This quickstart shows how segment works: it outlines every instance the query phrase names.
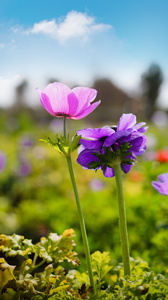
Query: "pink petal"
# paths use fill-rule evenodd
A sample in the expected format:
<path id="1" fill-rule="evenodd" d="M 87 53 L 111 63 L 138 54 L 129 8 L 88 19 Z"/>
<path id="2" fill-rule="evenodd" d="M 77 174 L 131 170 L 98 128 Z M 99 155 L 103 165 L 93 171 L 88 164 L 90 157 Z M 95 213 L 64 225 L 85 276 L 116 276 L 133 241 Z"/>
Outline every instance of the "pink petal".
<path id="1" fill-rule="evenodd" d="M 122 115 L 118 124 L 117 130 L 124 130 L 130 128 L 132 128 L 136 123 L 136 116 L 130 113 L 131 114 L 124 114 Z"/>
<path id="2" fill-rule="evenodd" d="M 76 112 L 76 115 L 79 115 L 81 112 L 82 111 L 88 107 L 90 103 L 91 102 L 95 99 L 97 95 L 97 91 L 94 89 L 92 89 L 84 87 L 75 87 L 77 88 L 73 88 L 72 91 L 76 96 L 78 99 L 79 103 L 78 108 Z"/>
<path id="3" fill-rule="evenodd" d="M 69 117 L 72 116 L 72 117 L 74 116 L 76 111 L 78 107 L 79 102 L 76 96 L 72 91 L 70 94 L 69 93 L 67 99 L 69 107 L 69 114 L 68 112 Z"/>
<path id="4" fill-rule="evenodd" d="M 40 100 L 45 109 L 52 115 L 55 116 L 55 114 L 51 106 L 50 101 L 50 100 L 47 95 L 46 95 L 38 89 L 36 89 L 40 97 Z"/>
<path id="5" fill-rule="evenodd" d="M 82 109 L 82 110 L 79 114 L 74 117 L 70 118 L 73 119 L 81 119 L 85 117 L 90 114 L 93 110 L 95 110 L 97 106 L 101 103 L 100 99 L 99 101 L 92 104 L 87 108 L 86 109 Z"/>
<path id="6" fill-rule="evenodd" d="M 55 82 L 50 84 L 44 89 L 43 93 L 45 93 L 48 97 L 50 101 L 51 106 L 54 112 L 60 114 L 67 114 L 68 116 L 69 110 L 68 99 L 68 94 L 72 93 L 71 92 L 71 89 L 65 85 L 61 83 L 57 82 Z"/>

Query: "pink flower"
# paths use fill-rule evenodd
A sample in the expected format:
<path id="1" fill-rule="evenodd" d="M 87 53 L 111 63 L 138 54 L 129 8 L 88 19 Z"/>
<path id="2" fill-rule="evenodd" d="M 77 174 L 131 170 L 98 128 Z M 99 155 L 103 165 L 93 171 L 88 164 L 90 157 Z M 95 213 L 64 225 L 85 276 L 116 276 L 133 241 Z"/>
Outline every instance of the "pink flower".
<path id="1" fill-rule="evenodd" d="M 88 115 L 100 104 L 100 100 L 94 103 L 92 103 L 96 97 L 97 93 L 96 89 L 92 89 L 84 87 L 78 87 L 71 89 L 64 84 L 57 82 L 55 82 L 48 85 L 42 92 L 37 88 L 38 95 L 39 93 L 41 103 L 48 112 L 55 117 L 62 117 L 66 116 L 69 119 L 82 119 Z"/>

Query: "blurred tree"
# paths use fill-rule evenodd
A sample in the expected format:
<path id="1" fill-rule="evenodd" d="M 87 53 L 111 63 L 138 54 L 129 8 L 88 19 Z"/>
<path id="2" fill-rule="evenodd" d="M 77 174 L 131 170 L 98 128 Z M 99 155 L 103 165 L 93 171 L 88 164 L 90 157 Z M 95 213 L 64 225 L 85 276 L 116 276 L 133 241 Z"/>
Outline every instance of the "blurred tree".
<path id="1" fill-rule="evenodd" d="M 24 106 L 25 106 L 25 92 L 28 86 L 28 84 L 27 80 L 23 80 L 16 88 L 16 95 L 15 106 L 20 108 Z"/>
<path id="2" fill-rule="evenodd" d="M 55 82 L 59 82 L 59 80 L 53 77 L 54 78 L 49 78 L 47 82 L 47 84 L 54 83 Z"/>
<path id="3" fill-rule="evenodd" d="M 149 68 L 142 76 L 142 84 L 144 91 L 144 95 L 146 99 L 146 116 L 149 120 L 156 109 L 156 103 L 159 93 L 161 85 L 163 81 L 163 76 L 161 68 L 156 64 L 152 64 Z"/>
<path id="4" fill-rule="evenodd" d="M 98 91 L 98 99 L 101 99 L 102 101 L 101 109 L 99 109 L 95 110 L 94 114 L 95 118 L 99 121 L 118 121 L 118 120 L 122 113 L 129 113 L 131 112 L 137 114 L 135 115 L 140 115 L 143 110 L 143 105 L 142 101 L 139 101 L 133 97 L 132 97 L 125 92 L 108 79 L 107 78 L 104 78 L 100 79 L 96 79 L 92 87 Z M 93 114 L 92 117 L 93 119 Z"/>

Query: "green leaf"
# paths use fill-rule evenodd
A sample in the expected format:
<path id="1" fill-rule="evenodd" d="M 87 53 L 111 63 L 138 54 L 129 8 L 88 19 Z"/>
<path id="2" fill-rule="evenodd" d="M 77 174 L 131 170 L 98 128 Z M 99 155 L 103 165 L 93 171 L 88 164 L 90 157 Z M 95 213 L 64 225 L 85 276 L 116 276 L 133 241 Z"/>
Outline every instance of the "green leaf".
<path id="1" fill-rule="evenodd" d="M 69 230 L 64 231 L 63 235 L 59 236 L 55 233 L 50 233 L 48 239 L 46 238 L 41 238 L 41 241 L 37 244 L 35 246 L 35 251 L 37 255 L 45 260 L 49 263 L 53 262 L 57 263 L 66 260 L 74 265 L 79 265 L 79 261 L 76 256 L 76 252 L 72 251 L 75 244 L 73 240 L 72 241 L 72 237 L 74 233 L 73 229 L 69 229 Z"/>
<path id="2" fill-rule="evenodd" d="M 22 236 L 14 234 L 11 236 L 9 236 L 2 234 L 0 236 L 0 249 L 1 251 L 6 253 L 6 256 L 13 256 L 20 255 L 24 257 L 29 257 L 27 256 L 33 252 L 34 252 L 34 247 L 31 240 L 26 239 Z"/>
<path id="3" fill-rule="evenodd" d="M 107 274 L 112 268 L 113 267 L 109 265 L 110 261 L 110 259 L 109 252 L 105 252 L 101 253 L 100 251 L 97 251 L 93 253 L 91 257 L 92 257 L 92 259 L 93 269 L 97 276 L 97 281 L 99 282 L 99 286 L 101 286 L 103 284 L 103 280 L 104 278 Z"/>
<path id="4" fill-rule="evenodd" d="M 78 136 L 75 134 L 70 145 L 69 149 L 69 153 L 73 152 L 75 150 L 79 147 L 79 142 L 81 138 L 81 136 L 82 135 Z"/>
<path id="5" fill-rule="evenodd" d="M 64 136 L 60 136 L 57 134 L 52 141 L 49 137 L 46 139 L 40 139 L 40 141 L 43 141 L 47 143 L 54 148 L 60 153 L 66 156 L 67 156 L 72 152 L 77 149 L 79 145 L 79 141 L 81 137 L 82 136 L 78 136 L 75 134 L 70 144 L 70 137 L 68 133 L 67 138 L 66 140 Z"/>
<path id="6" fill-rule="evenodd" d="M 13 279 L 15 279 L 14 272 L 15 266 L 12 266 L 7 263 L 4 258 L 0 258 L 0 294 L 1 292 L 4 287 L 8 282 L 9 281 Z"/>

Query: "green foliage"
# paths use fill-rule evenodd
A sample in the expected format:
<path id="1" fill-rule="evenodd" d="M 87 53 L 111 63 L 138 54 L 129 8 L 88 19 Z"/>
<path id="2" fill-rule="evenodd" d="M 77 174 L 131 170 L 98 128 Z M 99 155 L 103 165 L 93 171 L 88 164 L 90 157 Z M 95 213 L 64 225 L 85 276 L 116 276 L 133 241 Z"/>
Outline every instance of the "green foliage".
<path id="1" fill-rule="evenodd" d="M 14 274 L 13 274 L 15 266 L 12 266 L 7 263 L 4 258 L 0 258 L 0 293 L 1 293 L 4 287 L 8 282 L 9 281 L 13 279 L 15 279 Z"/>
<path id="2" fill-rule="evenodd" d="M 95 274 L 95 280 L 97 283 L 100 290 L 101 286 L 106 282 L 104 280 L 107 274 L 112 268 L 113 267 L 109 265 L 110 261 L 110 257 L 109 252 L 105 252 L 101 253 L 100 251 L 97 251 L 92 254 L 92 261 L 93 271 Z"/>
<path id="3" fill-rule="evenodd" d="M 121 265 L 114 269 L 115 270 L 119 271 L 119 276 L 113 276 L 114 283 L 108 287 L 107 292 L 112 295 L 112 299 L 136 299 L 134 300 L 143 299 L 149 300 L 162 299 L 168 299 L 168 280 L 164 276 L 159 274 L 157 276 L 154 272 L 150 271 L 149 267 L 147 263 L 139 259 L 135 260 L 131 259 L 131 276 L 123 278 L 121 275 L 123 273 L 123 269 Z"/>
<path id="4" fill-rule="evenodd" d="M 72 296 L 76 294 L 76 291 L 71 290 L 71 283 L 66 274 L 66 270 L 59 264 L 66 260 L 74 265 L 79 265 L 79 261 L 73 249 L 74 243 L 72 239 L 74 232 L 71 228 L 68 230 L 64 231 L 63 235 L 59 236 L 56 234 L 52 233 L 46 238 L 41 238 L 40 242 L 34 245 L 33 245 L 31 240 L 26 239 L 22 236 L 16 235 L 8 236 L 4 234 L 0 236 L 0 249 L 5 253 L 6 257 L 11 257 L 19 255 L 22 259 L 22 263 L 18 266 L 12 266 L 7 263 L 4 258 L 0 259 L 0 291 L 4 298 L 2 299 L 52 299 L 52 295 L 55 295 L 53 299 L 57 299 L 57 297 L 64 297 L 65 294 Z"/>
<path id="5" fill-rule="evenodd" d="M 0 176 L 0 232 L 9 235 L 15 232 L 19 235 L 23 235 L 33 240 L 33 244 L 38 242 L 41 236 L 48 236 L 49 232 L 57 232 L 59 236 L 67 228 L 74 228 L 76 235 L 75 240 L 77 252 L 80 258 L 81 264 L 78 270 L 82 273 L 86 270 L 83 247 L 76 207 L 65 158 L 57 152 L 55 148 L 49 146 L 44 143 L 39 142 L 39 138 L 53 135 L 50 128 L 50 123 L 43 122 L 37 125 L 26 113 L 14 119 L 9 119 L 4 116 L 0 119 L 1 127 L 0 137 L 1 143 L 0 150 L 6 154 L 6 165 Z M 164 148 L 168 143 L 168 131 L 166 127 L 158 127 L 150 125 L 147 138 L 149 145 L 151 137 L 156 140 L 155 148 L 148 149 L 142 157 L 138 157 L 137 161 L 128 174 L 123 174 L 123 181 L 128 227 L 128 232 L 131 257 L 141 257 L 149 263 L 151 270 L 158 273 L 168 276 L 168 253 L 167 248 L 168 226 L 168 204 L 167 197 L 159 195 L 151 185 L 151 181 L 156 179 L 159 174 L 167 172 L 168 168 L 168 163 L 159 163 L 153 159 L 153 151 Z M 85 170 L 76 163 L 77 154 L 74 150 L 72 154 L 73 165 L 88 235 L 91 253 L 98 250 L 111 253 L 112 266 L 122 262 L 118 222 L 118 210 L 115 185 L 115 179 L 104 178 L 100 171 L 96 173 L 90 170 Z M 18 176 L 19 156 L 26 158 L 31 164 L 31 172 L 26 176 Z M 68 131 L 72 132 L 89 126 L 81 121 L 68 121 Z M 32 139 L 32 145 L 28 147 L 23 147 L 21 141 L 26 135 Z M 102 187 L 97 190 L 92 188 L 92 182 L 98 179 L 102 183 Z M 146 153 L 148 160 L 152 150 L 152 159 L 146 161 Z M 106 275 L 105 279 L 110 284 Z"/>
<path id="6" fill-rule="evenodd" d="M 127 300 L 133 299 L 134 300 L 155 300 L 168 299 L 168 280 L 164 276 L 159 274 L 157 276 L 154 272 L 150 271 L 148 264 L 144 261 L 140 259 L 131 259 L 131 275 L 129 278 L 128 276 L 124 277 L 123 275 L 124 273 L 122 264 L 118 265 L 117 267 L 113 268 L 113 275 L 110 275 L 111 282 L 107 288 L 102 290 L 102 289 L 98 291 L 94 299 L 101 300 L 101 299 L 110 300 L 120 299 Z"/>
<path id="7" fill-rule="evenodd" d="M 144 300 L 167 299 L 168 291 L 168 281 L 163 275 L 157 274 L 150 270 L 148 264 L 140 259 L 131 259 L 131 276 L 124 277 L 123 264 L 113 267 L 110 255 L 107 251 L 102 253 L 98 251 L 92 254 L 92 262 L 94 275 L 94 279 L 96 284 L 96 293 L 92 295 L 92 291 L 89 286 L 89 278 L 87 273 L 82 273 L 73 269 L 66 270 L 62 264 L 66 259 L 74 265 L 78 265 L 79 261 L 73 251 L 73 247 L 74 243 L 72 239 L 75 232 L 71 229 L 64 231 L 62 236 L 51 233 L 48 238 L 42 238 L 38 244 L 33 244 L 31 240 L 26 239 L 22 236 L 16 235 L 11 236 L 1 235 L 0 244 L 1 249 L 5 254 L 7 258 L 20 255 L 20 263 L 15 266 L 11 265 L 3 258 L 0 259 L 0 299 L 8 300 L 12 300 L 18 299 L 22 300 L 26 299 L 41 300 L 45 299 L 56 300 L 75 300 L 79 299 L 90 300 L 104 300 L 126 299 Z"/>

